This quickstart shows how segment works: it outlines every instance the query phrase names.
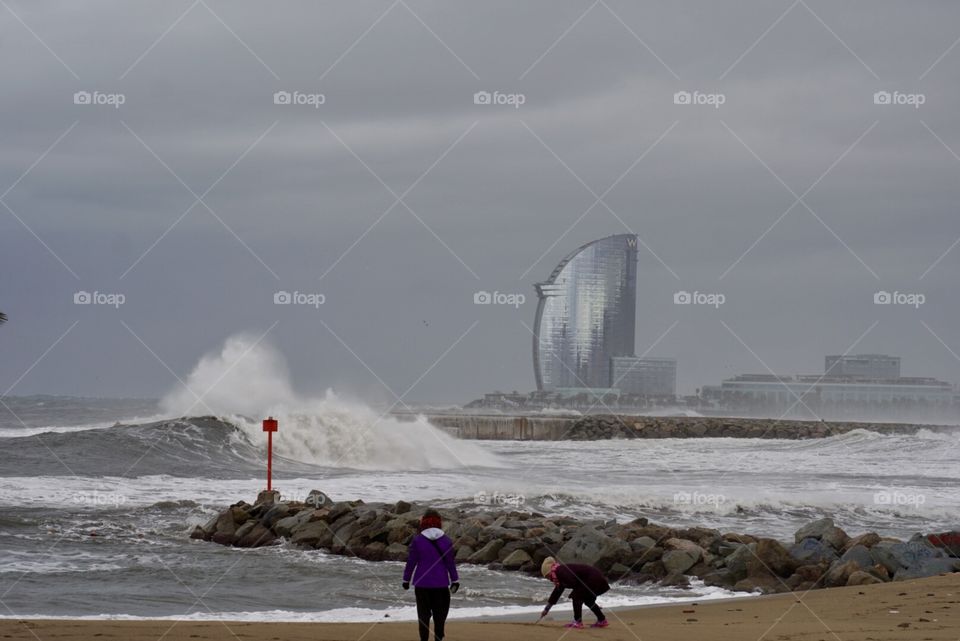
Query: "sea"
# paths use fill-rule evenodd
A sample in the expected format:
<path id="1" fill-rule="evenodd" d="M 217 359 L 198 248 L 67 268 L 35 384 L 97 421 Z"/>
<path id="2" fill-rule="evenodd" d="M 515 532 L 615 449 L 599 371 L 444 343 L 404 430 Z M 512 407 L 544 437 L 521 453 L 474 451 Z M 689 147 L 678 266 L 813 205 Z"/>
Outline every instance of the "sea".
<path id="1" fill-rule="evenodd" d="M 677 439 L 580 442 L 461 441 L 431 426 L 424 417 L 401 419 L 328 390 L 314 397 L 297 393 L 273 353 L 251 353 L 248 366 L 230 366 L 250 346 L 240 343 L 202 361 L 183 385 L 160 400 L 75 398 L 58 396 L 3 397 L 0 414 L 0 617 L 145 618 L 292 621 L 367 621 L 415 619 L 413 595 L 400 589 L 402 563 L 368 562 L 284 544 L 260 549 L 234 549 L 188 538 L 191 530 L 239 499 L 252 502 L 265 485 L 265 437 L 259 421 L 269 413 L 280 421 L 274 444 L 274 484 L 286 499 L 302 499 L 315 488 L 337 500 L 406 501 L 471 510 L 500 509 L 626 521 L 641 517 L 672 526 L 701 526 L 771 536 L 790 543 L 799 526 L 828 515 L 850 534 L 874 531 L 893 537 L 960 529 L 960 431 L 947 428 L 889 436 L 862 430 L 819 440 Z M 534 620 L 552 587 L 541 578 L 463 565 L 461 590 L 453 599 L 452 619 L 529 613 Z M 616 584 L 600 604 L 620 606 L 727 598 L 738 595 L 695 582 L 689 589 Z"/>

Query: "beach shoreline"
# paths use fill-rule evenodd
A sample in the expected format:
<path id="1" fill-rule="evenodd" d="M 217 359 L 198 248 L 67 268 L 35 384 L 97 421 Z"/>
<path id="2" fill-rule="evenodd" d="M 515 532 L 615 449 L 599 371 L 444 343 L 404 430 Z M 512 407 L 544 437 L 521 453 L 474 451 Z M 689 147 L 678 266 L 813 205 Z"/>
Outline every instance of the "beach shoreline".
<path id="1" fill-rule="evenodd" d="M 955 641 L 960 627 L 960 573 L 923 579 L 792 593 L 677 604 L 662 604 L 610 609 L 608 629 L 571 631 L 574 635 L 618 641 L 627 640 L 720 641 L 766 638 L 782 641 L 805 639 L 841 639 L 845 641 L 913 640 Z M 361 638 L 365 641 L 398 641 L 417 637 L 413 622 L 341 623 L 301 623 L 152 620 L 0 619 L 0 638 L 15 640 L 73 641 L 91 639 L 121 639 L 125 641 L 188 640 L 282 639 L 292 641 L 331 641 Z M 561 626 L 568 621 L 570 603 L 564 600 L 554 609 L 549 618 L 539 625 L 512 617 L 449 621 L 448 636 L 459 641 L 505 641 L 515 639 L 555 641 L 567 631 Z M 588 613 L 584 619 L 588 626 L 592 619 Z"/>

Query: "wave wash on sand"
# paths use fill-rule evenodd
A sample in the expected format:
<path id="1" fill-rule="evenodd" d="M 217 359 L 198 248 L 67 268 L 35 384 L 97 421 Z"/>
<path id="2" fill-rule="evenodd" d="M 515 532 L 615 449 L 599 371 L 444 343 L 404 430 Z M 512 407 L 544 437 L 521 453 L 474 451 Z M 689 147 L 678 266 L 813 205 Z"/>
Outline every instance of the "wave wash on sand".
<path id="1" fill-rule="evenodd" d="M 276 350 L 245 334 L 228 338 L 220 352 L 204 355 L 181 386 L 161 400 L 162 413 L 173 416 L 191 416 L 207 413 L 227 418 L 242 429 L 252 443 L 263 442 L 260 419 L 269 415 L 279 420 L 281 433 L 274 441 L 275 454 L 307 463 L 336 467 L 379 470 L 420 470 L 502 466 L 497 457 L 478 446 L 458 440 L 431 425 L 421 415 L 410 421 L 400 421 L 386 413 L 380 413 L 360 403 L 347 401 L 328 389 L 321 398 L 305 397 L 295 392 L 283 356 Z"/>
<path id="2" fill-rule="evenodd" d="M 783 595 L 732 601 L 726 600 L 610 611 L 611 627 L 593 634 L 583 630 L 570 637 L 602 638 L 608 641 L 740 641 L 771 638 L 783 640 L 838 639 L 845 641 L 901 641 L 906 639 L 956 641 L 956 631 L 960 626 L 960 574 L 922 580 L 817 591 L 801 596 Z M 152 621 L 0 620 L 0 633 L 15 641 L 57 641 L 80 638 L 117 638 L 132 641 L 155 641 L 159 638 L 225 641 L 241 638 L 267 639 L 280 638 L 290 641 L 330 641 L 348 639 L 371 641 L 403 641 L 413 638 L 410 623 L 264 623 L 178 621 L 172 631 L 170 620 Z M 464 641 L 555 641 L 563 635 L 562 616 L 555 614 L 539 625 L 523 621 L 455 622 L 448 624 L 449 637 Z"/>

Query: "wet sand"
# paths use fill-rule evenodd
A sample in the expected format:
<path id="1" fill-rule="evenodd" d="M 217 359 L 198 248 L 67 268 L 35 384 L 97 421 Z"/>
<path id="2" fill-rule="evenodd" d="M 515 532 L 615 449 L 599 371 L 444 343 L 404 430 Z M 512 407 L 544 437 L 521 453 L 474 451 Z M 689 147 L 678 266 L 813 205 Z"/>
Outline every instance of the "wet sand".
<path id="1" fill-rule="evenodd" d="M 556 641 L 568 633 L 564 638 L 594 638 L 612 641 L 755 641 L 760 638 L 773 641 L 884 641 L 888 640 L 957 641 L 960 636 L 960 573 L 920 580 L 741 599 L 609 611 L 610 627 L 600 630 L 567 630 L 562 627 L 569 619 L 569 601 L 561 601 L 547 620 L 538 625 L 510 620 L 449 621 L 447 631 L 447 641 Z M 80 640 L 164 641 L 193 640 L 233 641 L 251 639 L 274 641 L 402 641 L 418 639 L 415 622 L 353 623 L 246 623 L 231 622 L 24 620 L 0 620 L 0 639 L 55 641 Z M 585 622 L 592 623 L 592 615 L 585 611 Z"/>

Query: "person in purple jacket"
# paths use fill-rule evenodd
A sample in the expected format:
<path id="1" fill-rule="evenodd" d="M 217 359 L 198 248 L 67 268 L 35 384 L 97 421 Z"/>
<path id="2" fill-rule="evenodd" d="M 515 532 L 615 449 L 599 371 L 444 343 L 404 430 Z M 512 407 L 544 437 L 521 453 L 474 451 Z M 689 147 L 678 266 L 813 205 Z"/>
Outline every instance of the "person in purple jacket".
<path id="1" fill-rule="evenodd" d="M 552 557 L 547 557 L 542 563 L 541 572 L 544 577 L 550 579 L 555 586 L 541 615 L 541 619 L 547 615 L 552 607 L 557 603 L 565 589 L 572 589 L 570 596 L 573 602 L 574 620 L 564 627 L 579 629 L 583 628 L 582 617 L 582 607 L 585 603 L 598 619 L 591 627 L 603 628 L 609 625 L 603 612 L 596 602 L 597 597 L 609 591 L 610 587 L 602 573 L 594 566 L 583 564 L 561 564 Z"/>
<path id="2" fill-rule="evenodd" d="M 409 546 L 408 559 L 404 570 L 402 588 L 408 590 L 412 579 L 415 590 L 420 640 L 428 641 L 430 618 L 434 620 L 434 636 L 437 641 L 444 639 L 444 628 L 450 605 L 451 593 L 456 593 L 459 588 L 459 578 L 455 563 L 452 541 L 443 533 L 440 513 L 434 510 L 427 510 L 421 518 L 419 532 L 412 540 Z"/>

